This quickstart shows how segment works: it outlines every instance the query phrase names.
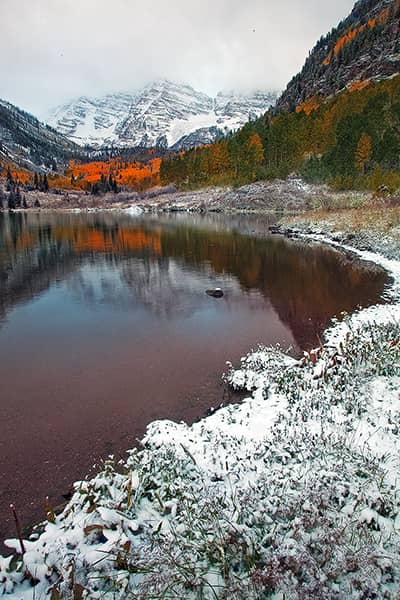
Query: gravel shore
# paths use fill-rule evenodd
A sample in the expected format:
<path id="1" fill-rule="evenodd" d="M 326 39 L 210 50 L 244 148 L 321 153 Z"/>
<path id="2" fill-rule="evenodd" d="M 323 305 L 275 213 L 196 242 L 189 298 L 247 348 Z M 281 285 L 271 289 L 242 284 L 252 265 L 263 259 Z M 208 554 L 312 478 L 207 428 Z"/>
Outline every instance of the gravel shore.
<path id="1" fill-rule="evenodd" d="M 173 186 L 154 188 L 143 193 L 133 192 L 108 193 L 96 196 L 80 191 L 55 190 L 46 193 L 35 191 L 24 192 L 28 208 L 35 208 L 35 201 L 38 201 L 41 209 L 69 210 L 124 209 L 133 207 L 146 212 L 169 212 L 182 211 L 205 212 L 253 212 L 260 213 L 271 212 L 294 213 L 301 212 L 318 207 L 328 207 L 343 203 L 360 204 L 369 196 L 367 192 L 334 192 L 324 185 L 309 185 L 293 175 L 286 180 L 260 181 L 236 188 L 232 187 L 216 187 L 190 191 L 178 191 Z"/>

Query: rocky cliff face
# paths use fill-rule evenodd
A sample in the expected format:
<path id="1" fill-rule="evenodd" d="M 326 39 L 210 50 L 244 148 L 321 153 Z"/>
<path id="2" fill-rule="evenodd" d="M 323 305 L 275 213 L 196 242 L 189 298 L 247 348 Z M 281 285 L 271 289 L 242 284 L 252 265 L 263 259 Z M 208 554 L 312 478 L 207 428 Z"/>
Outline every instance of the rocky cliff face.
<path id="1" fill-rule="evenodd" d="M 292 79 L 276 105 L 280 109 L 291 110 L 307 102 L 310 106 L 319 97 L 329 97 L 344 89 L 359 89 L 373 80 L 389 77 L 400 72 L 400 0 L 361 0 L 355 4 L 352 13 L 326 36 L 320 39 L 307 59 L 301 72 Z"/>
<path id="2" fill-rule="evenodd" d="M 84 97 L 53 110 L 46 120 L 62 134 L 81 145 L 127 147 L 154 147 L 179 149 L 211 142 L 228 131 L 237 129 L 246 123 L 249 119 L 258 117 L 276 102 L 277 95 L 273 92 L 259 92 L 249 96 L 240 96 L 219 93 L 215 99 L 195 90 L 190 86 L 162 80 L 149 85 L 134 94 L 113 94 L 98 98 L 88 98 Z"/>
<path id="3" fill-rule="evenodd" d="M 52 167 L 55 161 L 63 163 L 80 151 L 79 147 L 59 133 L 24 111 L 5 101 L 0 100 L 0 157 L 10 160 L 22 166 L 29 168 L 41 166 L 46 167 Z"/>

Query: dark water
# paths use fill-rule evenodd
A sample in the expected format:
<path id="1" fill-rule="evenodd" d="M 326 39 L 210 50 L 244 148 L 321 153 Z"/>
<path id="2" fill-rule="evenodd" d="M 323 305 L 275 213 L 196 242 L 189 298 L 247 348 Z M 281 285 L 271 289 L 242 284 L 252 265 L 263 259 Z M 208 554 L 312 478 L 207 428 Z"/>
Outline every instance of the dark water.
<path id="1" fill-rule="evenodd" d="M 111 453 L 122 454 L 142 436 L 147 423 L 159 417 L 190 421 L 204 414 L 207 408 L 227 399 L 219 378 L 227 360 L 236 361 L 257 343 L 291 345 L 295 352 L 318 343 L 318 337 L 333 315 L 378 301 L 387 282 L 385 273 L 354 262 L 327 247 L 313 247 L 266 235 L 269 223 L 261 218 L 193 217 L 136 218 L 110 214 L 0 214 L 0 539 L 14 534 L 8 507 L 14 501 L 24 525 L 44 517 L 43 505 L 46 494 L 56 506 L 73 481 L 83 477 L 98 459 Z M 217 300 L 206 295 L 204 290 L 217 285 L 225 291 L 224 298 Z"/>

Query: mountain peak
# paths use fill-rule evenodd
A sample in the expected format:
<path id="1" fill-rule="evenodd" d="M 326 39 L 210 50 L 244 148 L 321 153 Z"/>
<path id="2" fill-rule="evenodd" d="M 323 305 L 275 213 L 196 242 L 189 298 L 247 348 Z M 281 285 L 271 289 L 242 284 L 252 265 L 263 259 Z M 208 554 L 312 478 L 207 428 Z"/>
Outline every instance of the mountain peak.
<path id="1" fill-rule="evenodd" d="M 209 143 L 228 130 L 236 130 L 249 120 L 264 113 L 277 100 L 275 92 L 260 92 L 250 95 L 240 95 L 220 93 L 215 98 L 196 90 L 188 84 L 171 81 L 167 79 L 158 79 L 133 93 L 112 93 L 96 98 L 82 97 L 52 110 L 47 120 L 53 127 L 73 141 L 81 145 L 126 147 L 143 146 L 180 147 L 180 143 L 193 145 Z"/>

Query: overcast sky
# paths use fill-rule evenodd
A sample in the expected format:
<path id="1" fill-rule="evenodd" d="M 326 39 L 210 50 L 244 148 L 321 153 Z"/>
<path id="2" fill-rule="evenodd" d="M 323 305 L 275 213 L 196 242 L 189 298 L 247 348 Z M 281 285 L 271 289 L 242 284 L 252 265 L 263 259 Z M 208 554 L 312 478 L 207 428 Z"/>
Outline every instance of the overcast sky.
<path id="1" fill-rule="evenodd" d="M 96 95 L 117 91 L 132 91 L 160 77 L 189 83 L 199 90 L 214 94 L 220 90 L 250 92 L 256 89 L 283 89 L 288 81 L 301 67 L 309 51 L 320 36 L 326 33 L 350 12 L 355 0 L 183 0 L 0 0 L 0 96 L 38 115 L 43 115 L 49 108 L 81 95 Z"/>

